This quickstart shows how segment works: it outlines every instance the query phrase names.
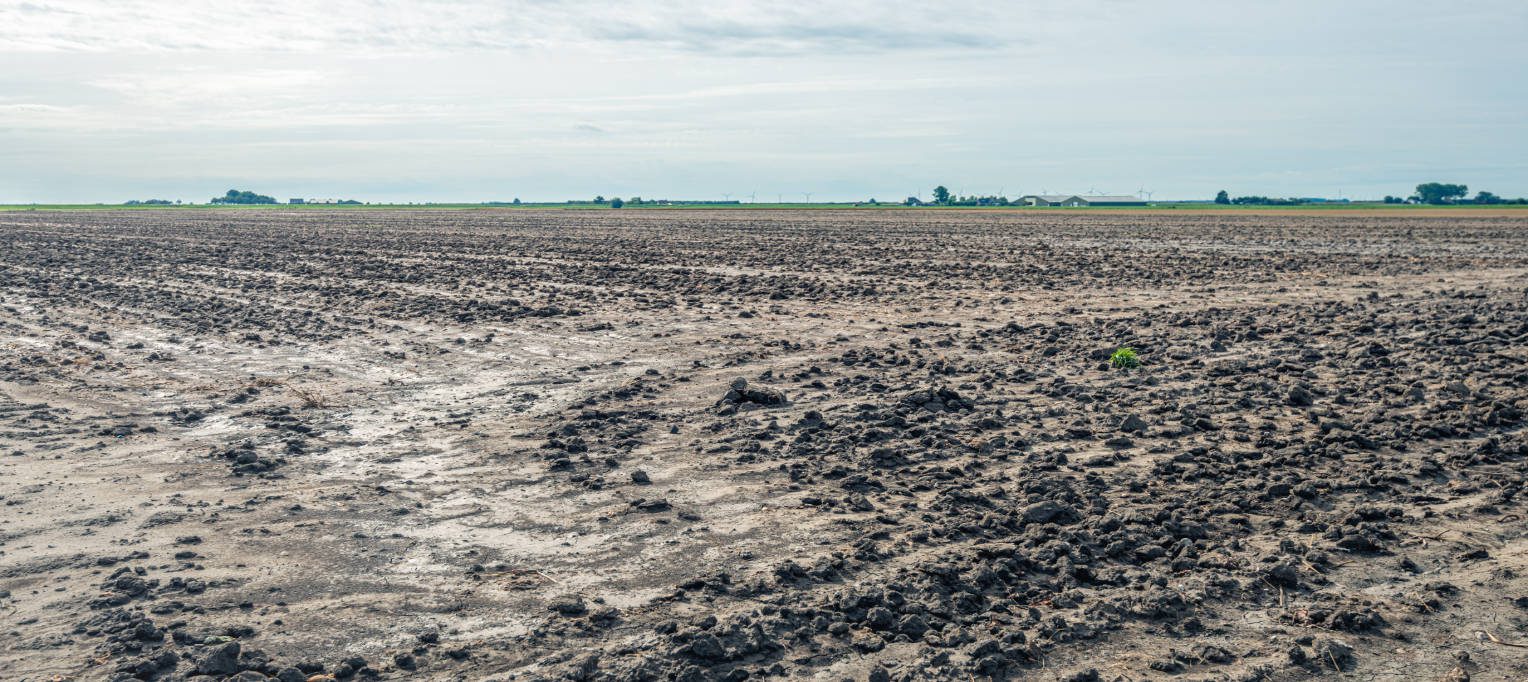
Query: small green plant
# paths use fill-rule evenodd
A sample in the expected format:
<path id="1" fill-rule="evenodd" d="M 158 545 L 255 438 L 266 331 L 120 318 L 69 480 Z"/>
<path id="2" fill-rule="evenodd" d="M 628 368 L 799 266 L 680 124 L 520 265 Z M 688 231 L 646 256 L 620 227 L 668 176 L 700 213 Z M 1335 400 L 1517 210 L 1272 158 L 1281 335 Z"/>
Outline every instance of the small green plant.
<path id="1" fill-rule="evenodd" d="M 1141 363 L 1135 350 L 1129 347 L 1121 347 L 1114 352 L 1110 358 L 1110 362 L 1114 367 L 1122 369 L 1133 369 L 1139 367 Z"/>

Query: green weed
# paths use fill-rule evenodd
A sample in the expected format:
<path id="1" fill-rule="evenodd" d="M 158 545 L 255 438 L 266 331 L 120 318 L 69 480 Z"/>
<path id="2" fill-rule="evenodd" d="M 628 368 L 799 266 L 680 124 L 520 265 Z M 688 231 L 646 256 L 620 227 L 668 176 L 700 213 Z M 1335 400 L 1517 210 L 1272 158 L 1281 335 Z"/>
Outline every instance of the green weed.
<path id="1" fill-rule="evenodd" d="M 1124 369 L 1133 369 L 1139 367 L 1141 363 L 1135 349 L 1128 347 L 1121 347 L 1111 355 L 1110 360 L 1111 365 L 1117 368 Z"/>

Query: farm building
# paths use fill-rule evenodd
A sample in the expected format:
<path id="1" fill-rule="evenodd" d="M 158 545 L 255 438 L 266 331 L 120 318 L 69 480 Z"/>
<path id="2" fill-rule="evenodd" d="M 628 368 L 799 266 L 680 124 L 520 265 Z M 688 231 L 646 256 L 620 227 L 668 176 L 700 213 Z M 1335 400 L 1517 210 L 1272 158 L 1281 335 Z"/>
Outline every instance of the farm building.
<path id="1" fill-rule="evenodd" d="M 1028 195 L 1021 197 L 1021 202 L 1030 206 L 1083 206 L 1081 198 L 1075 195 Z"/>
<path id="2" fill-rule="evenodd" d="M 1124 195 L 1101 195 L 1093 196 L 1071 195 L 1028 195 L 1021 198 L 1021 202 L 1028 206 L 1077 207 L 1093 206 L 1100 207 L 1123 206 L 1147 206 L 1147 201 L 1134 196 Z"/>

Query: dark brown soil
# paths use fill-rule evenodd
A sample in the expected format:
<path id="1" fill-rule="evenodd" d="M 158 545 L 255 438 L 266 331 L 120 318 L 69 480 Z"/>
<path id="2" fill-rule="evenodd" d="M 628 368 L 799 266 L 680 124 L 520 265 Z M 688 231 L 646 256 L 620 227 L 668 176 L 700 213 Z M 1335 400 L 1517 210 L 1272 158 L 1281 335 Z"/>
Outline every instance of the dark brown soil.
<path id="1" fill-rule="evenodd" d="M 751 678 L 1141 680 L 1528 679 L 1528 434 L 1528 216 L 1451 216 L 905 212 L 164 211 L 0 213 L 0 679 L 419 679 L 734 680 Z M 1132 346 L 1143 365 L 1116 369 L 1109 355 Z"/>

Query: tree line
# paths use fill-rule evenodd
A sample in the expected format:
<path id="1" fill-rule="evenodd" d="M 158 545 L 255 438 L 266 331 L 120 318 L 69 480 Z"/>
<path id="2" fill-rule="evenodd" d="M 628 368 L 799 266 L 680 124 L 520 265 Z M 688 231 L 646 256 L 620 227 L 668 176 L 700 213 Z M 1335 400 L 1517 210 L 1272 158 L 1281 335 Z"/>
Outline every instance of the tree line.
<path id="1" fill-rule="evenodd" d="M 230 188 L 224 196 L 211 198 L 210 203 L 215 204 L 276 204 L 277 202 L 273 197 L 262 195 L 249 191 L 242 191 Z"/>
<path id="2" fill-rule="evenodd" d="M 1528 204 L 1528 198 L 1506 199 L 1488 191 L 1478 191 L 1473 199 L 1467 199 L 1468 187 L 1463 184 L 1456 184 L 1431 182 L 1418 185 L 1414 194 L 1407 199 L 1386 196 L 1386 203 L 1401 203 L 1410 202 L 1436 205 L 1447 204 L 1478 204 L 1485 205 L 1508 204 Z"/>
<path id="3" fill-rule="evenodd" d="M 1404 198 L 1388 195 L 1383 198 L 1383 203 L 1388 204 L 1467 205 L 1528 204 L 1528 198 L 1507 199 L 1487 191 L 1479 191 L 1474 198 L 1468 198 L 1468 187 L 1462 184 L 1430 182 L 1417 185 L 1414 194 Z M 1217 204 L 1228 205 L 1255 205 L 1278 206 L 1302 205 L 1313 203 L 1307 200 L 1296 198 L 1278 198 L 1252 195 L 1232 198 L 1226 190 L 1220 190 L 1213 201 Z"/>
<path id="4" fill-rule="evenodd" d="M 902 204 L 909 206 L 1000 206 L 1019 205 L 1020 202 L 1012 201 L 1005 196 L 985 195 L 954 195 L 946 186 L 940 185 L 933 189 L 931 201 L 925 201 L 918 197 L 907 197 Z M 877 203 L 873 198 L 870 203 Z"/>

